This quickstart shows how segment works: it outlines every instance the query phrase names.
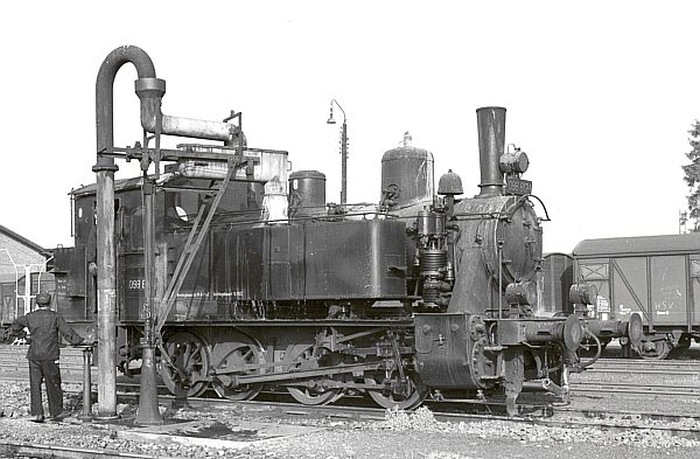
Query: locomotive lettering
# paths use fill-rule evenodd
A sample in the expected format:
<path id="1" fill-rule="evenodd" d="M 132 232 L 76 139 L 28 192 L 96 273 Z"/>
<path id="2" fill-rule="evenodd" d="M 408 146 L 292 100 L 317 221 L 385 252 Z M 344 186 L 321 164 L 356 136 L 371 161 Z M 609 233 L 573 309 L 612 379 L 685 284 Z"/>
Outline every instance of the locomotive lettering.
<path id="1" fill-rule="evenodd" d="M 131 290 L 145 290 L 146 286 L 146 282 L 145 279 L 132 279 L 128 281 L 128 289 Z"/>

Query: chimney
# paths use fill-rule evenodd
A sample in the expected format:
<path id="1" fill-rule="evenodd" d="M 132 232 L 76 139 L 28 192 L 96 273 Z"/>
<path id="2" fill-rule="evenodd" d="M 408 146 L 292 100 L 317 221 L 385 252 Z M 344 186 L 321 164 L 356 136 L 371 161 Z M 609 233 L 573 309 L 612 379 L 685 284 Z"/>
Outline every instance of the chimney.
<path id="1" fill-rule="evenodd" d="M 504 154 L 505 138 L 505 121 L 506 109 L 502 107 L 483 107 L 476 110 L 477 116 L 480 160 L 481 180 L 479 197 L 488 197 L 502 195 L 504 186 L 503 175 L 499 165 L 500 157 Z"/>

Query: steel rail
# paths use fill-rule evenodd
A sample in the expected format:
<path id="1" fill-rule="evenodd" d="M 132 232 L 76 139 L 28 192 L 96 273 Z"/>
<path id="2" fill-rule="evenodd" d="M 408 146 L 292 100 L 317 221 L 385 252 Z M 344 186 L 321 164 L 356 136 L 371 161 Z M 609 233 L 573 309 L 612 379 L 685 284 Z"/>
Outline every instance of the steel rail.
<path id="1" fill-rule="evenodd" d="M 700 369 L 696 370 L 680 370 L 648 369 L 643 369 L 631 367 L 629 368 L 592 368 L 586 369 L 586 373 L 607 374 L 637 374 L 660 375 L 692 376 L 700 374 Z"/>
<path id="2" fill-rule="evenodd" d="M 150 459 L 156 457 L 159 459 L 179 459 L 169 456 L 154 456 L 150 454 L 129 453 L 114 451 L 82 448 L 69 446 L 49 445 L 34 443 L 24 443 L 5 440 L 0 440 L 0 452 L 13 454 L 13 457 L 49 457 L 54 459 Z"/>
<path id="3" fill-rule="evenodd" d="M 663 384 L 642 384 L 620 383 L 584 382 L 570 384 L 570 392 L 575 393 L 600 393 L 621 394 L 644 395 L 675 396 L 700 397 L 700 386 L 675 386 L 671 387 Z"/>

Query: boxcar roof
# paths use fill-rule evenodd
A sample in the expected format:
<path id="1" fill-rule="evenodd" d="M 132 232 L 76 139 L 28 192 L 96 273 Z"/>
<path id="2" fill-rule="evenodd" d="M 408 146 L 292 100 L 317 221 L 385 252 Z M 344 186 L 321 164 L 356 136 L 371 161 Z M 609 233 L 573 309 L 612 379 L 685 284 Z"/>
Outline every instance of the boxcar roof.
<path id="1" fill-rule="evenodd" d="M 626 237 L 596 239 L 582 240 L 574 249 L 573 254 L 576 258 L 582 256 L 589 257 L 596 256 L 657 254 L 675 253 L 700 252 L 700 233 L 691 233 L 691 234 Z"/>

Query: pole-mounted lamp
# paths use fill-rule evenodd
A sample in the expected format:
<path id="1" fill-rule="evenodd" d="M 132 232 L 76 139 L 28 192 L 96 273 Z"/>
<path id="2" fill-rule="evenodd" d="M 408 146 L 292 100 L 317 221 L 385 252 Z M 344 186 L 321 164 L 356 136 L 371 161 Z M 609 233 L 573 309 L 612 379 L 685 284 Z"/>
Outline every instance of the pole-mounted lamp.
<path id="1" fill-rule="evenodd" d="M 344 110 L 340 104 L 334 99 L 332 99 L 330 105 L 330 115 L 327 124 L 336 124 L 336 121 L 333 117 L 333 105 L 335 104 L 341 111 L 343 115 L 343 120 L 341 130 L 341 185 L 340 204 L 347 204 L 347 161 L 348 151 L 347 146 L 348 142 L 347 129 L 347 118 Z"/>

